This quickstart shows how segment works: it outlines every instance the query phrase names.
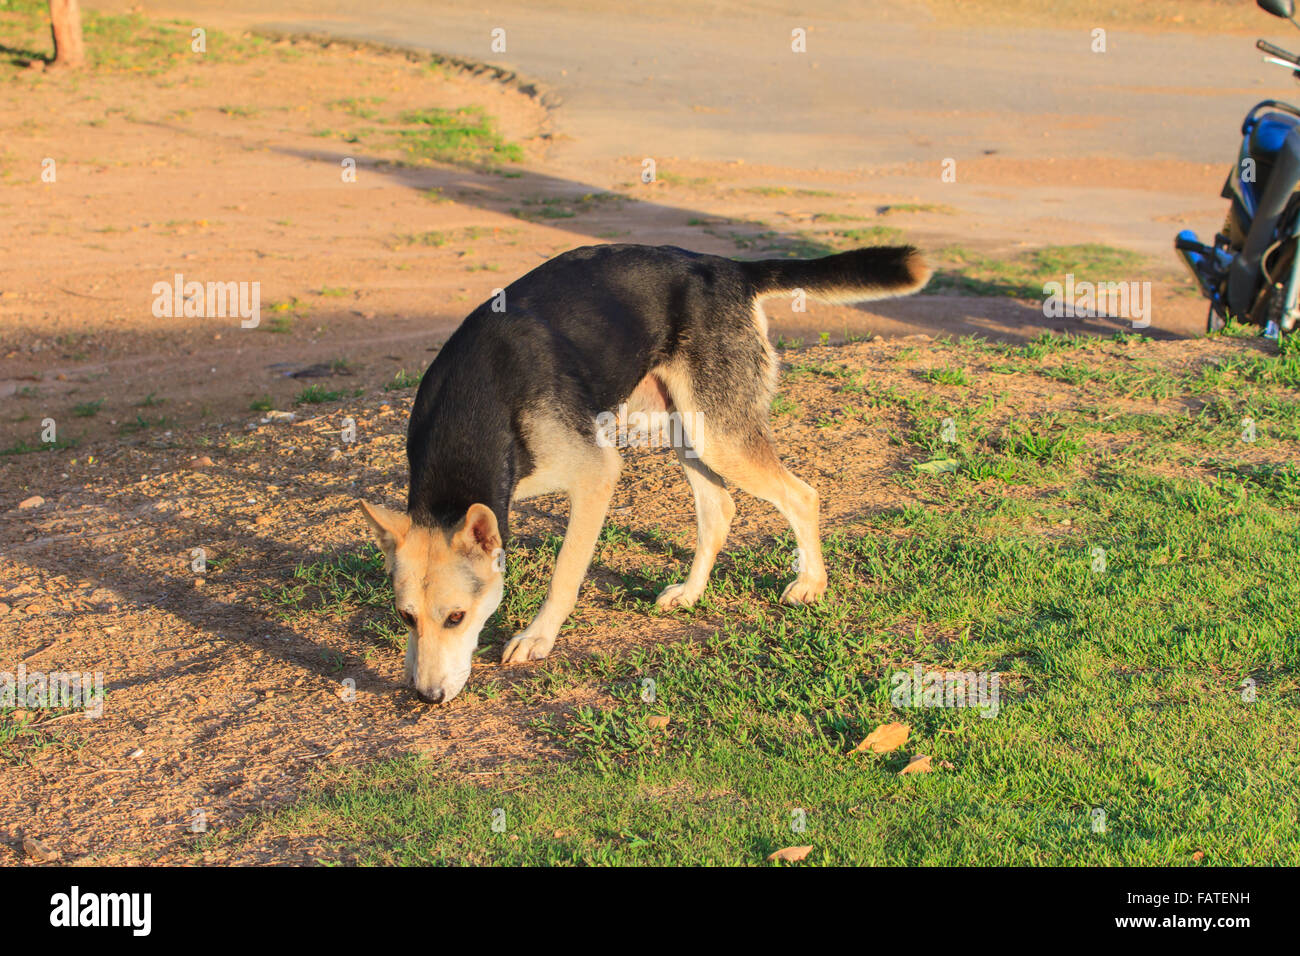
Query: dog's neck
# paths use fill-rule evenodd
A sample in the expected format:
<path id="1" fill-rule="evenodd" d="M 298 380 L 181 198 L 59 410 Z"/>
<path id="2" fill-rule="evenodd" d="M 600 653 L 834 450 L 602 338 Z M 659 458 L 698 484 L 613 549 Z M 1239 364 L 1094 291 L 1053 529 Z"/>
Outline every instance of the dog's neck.
<path id="1" fill-rule="evenodd" d="M 412 455 L 407 511 L 415 524 L 449 531 L 458 528 L 472 504 L 483 504 L 495 513 L 502 541 L 508 541 L 509 506 L 516 482 L 512 455 L 507 454 L 489 462 L 476 455 L 475 460 L 454 462 L 442 457 L 438 463 L 417 461 Z"/>
<path id="2" fill-rule="evenodd" d="M 427 371 L 415 398 L 408 427 L 407 454 L 410 470 L 408 513 L 416 524 L 447 529 L 459 527 L 471 505 L 482 504 L 494 512 L 502 542 L 508 540 L 508 511 L 518 480 L 532 468 L 528 452 L 517 431 L 516 410 L 496 380 L 484 381 L 480 366 L 490 358 L 466 351 L 465 326 L 451 337 Z"/>

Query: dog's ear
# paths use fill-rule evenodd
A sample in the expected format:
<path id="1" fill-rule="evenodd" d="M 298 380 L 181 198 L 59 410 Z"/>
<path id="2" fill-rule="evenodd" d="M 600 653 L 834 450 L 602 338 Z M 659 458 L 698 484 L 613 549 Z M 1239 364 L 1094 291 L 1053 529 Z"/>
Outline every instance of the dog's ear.
<path id="1" fill-rule="evenodd" d="M 481 554 L 492 558 L 502 546 L 496 517 L 493 511 L 485 505 L 475 503 L 468 509 L 463 525 L 455 534 L 453 541 L 458 551 L 465 554 Z"/>
<path id="2" fill-rule="evenodd" d="M 409 516 L 395 512 L 381 506 L 360 502 L 360 507 L 372 529 L 377 543 L 384 554 L 386 570 L 392 572 L 395 551 L 401 544 L 410 528 L 411 522 Z"/>

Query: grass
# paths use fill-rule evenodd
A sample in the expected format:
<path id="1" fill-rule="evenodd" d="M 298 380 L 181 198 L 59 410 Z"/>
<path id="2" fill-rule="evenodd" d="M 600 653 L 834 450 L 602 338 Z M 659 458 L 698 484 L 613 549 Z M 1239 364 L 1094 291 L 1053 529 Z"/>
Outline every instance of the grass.
<path id="1" fill-rule="evenodd" d="M 792 415 L 797 415 L 800 410 L 798 404 L 784 395 L 778 393 L 774 398 L 771 405 L 771 412 L 773 416 Z"/>
<path id="2" fill-rule="evenodd" d="M 563 690 L 581 688 L 601 703 L 537 708 L 531 730 L 560 749 L 564 760 L 519 761 L 470 777 L 415 756 L 321 773 L 297 804 L 259 817 L 222 838 L 309 837 L 329 857 L 378 864 L 759 864 L 781 846 L 812 845 L 805 865 L 1294 865 L 1300 858 L 1299 753 L 1293 743 L 1300 701 L 1300 579 L 1294 561 L 1300 550 L 1300 410 L 1291 381 L 1294 348 L 1273 356 L 1257 348 L 1185 367 L 1161 367 L 1145 355 L 1152 344 L 1132 335 L 1103 341 L 1053 335 L 1020 346 L 949 339 L 934 343 L 928 372 L 886 383 L 843 360 L 801 354 L 786 377 L 836 396 L 842 421 L 894 422 L 915 460 L 950 459 L 957 467 L 932 475 L 901 467 L 891 478 L 911 502 L 838 523 L 826 539 L 830 599 L 813 608 L 783 608 L 775 600 L 791 573 L 788 535 L 725 552 L 702 604 L 673 615 L 702 626 L 706 636 L 676 643 L 632 644 L 617 655 L 558 656 L 508 688 L 476 678 L 468 692 L 526 708 L 555 703 Z M 324 614 L 359 625 L 396 647 L 402 640 L 378 554 L 369 547 L 304 566 L 272 600 L 280 613 L 306 623 Z M 507 567 L 507 601 L 487 627 L 486 654 L 528 619 L 543 597 L 559 539 L 515 543 Z M 998 675 L 997 716 L 969 707 L 913 707 L 892 697 L 897 673 L 921 670 Z M 616 607 L 654 618 L 653 593 L 684 572 L 690 550 L 665 546 L 671 567 L 609 587 Z M 1050 414 L 1025 415 L 1002 386 L 1056 367 L 1076 369 Z M 1186 412 L 1114 410 L 1133 384 L 1160 379 Z M 874 727 L 893 720 L 911 726 L 907 745 L 886 755 L 854 751 Z M 602 535 L 597 564 L 642 548 L 635 532 L 610 524 Z M 930 755 L 934 773 L 900 775 L 911 756 Z M 1261 424 L 1254 444 L 1239 438 L 1245 414 Z M 776 418 L 799 411 L 791 399 L 777 396 Z"/>
<path id="3" fill-rule="evenodd" d="M 263 318 L 258 327 L 262 331 L 277 334 L 288 334 L 292 332 L 294 320 L 304 315 L 305 305 L 295 296 L 288 302 L 271 303 L 266 310 L 270 314 Z"/>
<path id="4" fill-rule="evenodd" d="M 768 197 L 810 197 L 823 198 L 834 197 L 838 195 L 832 191 L 794 188 L 781 186 L 756 186 L 754 187 L 741 187 L 732 191 Z"/>
<path id="5" fill-rule="evenodd" d="M 512 235 L 516 230 L 497 227 L 464 227 L 457 229 L 444 231 L 434 230 L 418 233 L 397 234 L 393 238 L 391 245 L 393 249 L 416 247 L 440 248 L 455 243 L 467 250 L 470 243 L 486 237 L 500 237 Z"/>
<path id="6" fill-rule="evenodd" d="M 952 215 L 956 213 L 955 209 L 947 204 L 923 203 L 902 203 L 879 207 L 877 211 L 881 215 L 906 214 L 935 214 Z"/>
<path id="7" fill-rule="evenodd" d="M 54 745 L 54 738 L 38 726 L 32 719 L 32 714 L 41 712 L 0 706 L 0 766 L 21 764 L 25 762 L 32 751 Z"/>
<path id="8" fill-rule="evenodd" d="M 544 219 L 562 219 L 573 218 L 584 213 L 590 212 L 607 203 L 620 203 L 626 201 L 626 197 L 612 192 L 588 193 L 576 198 L 554 197 L 536 197 L 522 199 L 522 207 L 512 208 L 509 212 L 520 218 L 533 221 Z"/>
<path id="9" fill-rule="evenodd" d="M 0 456 L 26 454 L 41 451 L 51 451 L 76 447 L 77 443 L 76 439 L 60 439 L 54 442 L 45 442 L 33 445 L 22 439 L 18 439 L 11 445 L 5 448 L 0 448 Z"/>
<path id="10" fill-rule="evenodd" d="M 942 367 L 928 370 L 925 374 L 925 378 L 932 383 L 941 385 L 962 386 L 969 386 L 969 379 L 965 370 L 961 368 Z"/>
<path id="11" fill-rule="evenodd" d="M 768 231 L 752 234 L 732 231 L 728 236 L 740 249 L 757 249 L 765 256 L 776 255 L 792 258 L 812 258 L 825 256 L 864 246 L 898 244 L 905 241 L 905 233 L 892 227 L 876 225 L 868 227 L 815 232 L 803 231 L 790 235 Z M 706 229 L 710 234 L 719 235 L 712 230 Z"/>
<path id="12" fill-rule="evenodd" d="M 672 186 L 698 188 L 711 185 L 714 181 L 707 177 L 690 177 L 668 171 L 656 170 L 655 180 Z"/>
<path id="13" fill-rule="evenodd" d="M 418 387 L 422 377 L 409 374 L 404 369 L 400 369 L 395 375 L 392 381 L 384 385 L 384 389 L 387 391 L 403 390 Z"/>
<path id="14" fill-rule="evenodd" d="M 123 435 L 129 435 L 153 429 L 165 428 L 172 424 L 172 420 L 164 416 L 152 419 L 138 413 L 133 421 L 124 422 L 119 425 L 119 433 Z"/>
<path id="15" fill-rule="evenodd" d="M 82 27 L 88 65 L 97 72 L 135 72 L 156 76 L 184 63 L 205 62 L 216 63 L 237 61 L 274 51 L 265 38 L 250 35 L 238 37 L 205 28 L 204 52 L 192 51 L 192 30 L 198 25 L 182 20 L 156 20 L 137 13 L 111 14 L 82 9 Z M 0 10 L 0 30 L 14 62 L 36 59 L 52 60 L 53 50 L 50 32 L 48 4 L 42 0 L 10 0 Z"/>
<path id="16" fill-rule="evenodd" d="M 377 107 L 386 101 L 381 97 L 364 97 L 362 98 L 348 98 L 332 101 L 327 104 L 330 108 L 340 110 L 358 118 L 369 120 L 377 120 L 380 115 Z"/>
<path id="17" fill-rule="evenodd" d="M 1032 430 L 1027 427 L 1022 427 L 1013 431 L 1003 439 L 1002 448 L 1009 457 L 1017 457 L 1038 463 L 1068 463 L 1085 448 L 1081 442 L 1062 433 L 1054 433 L 1048 430 Z"/>
<path id="18" fill-rule="evenodd" d="M 1050 281 L 1062 282 L 1067 274 L 1074 274 L 1079 281 L 1100 282 L 1135 281 L 1147 263 L 1147 258 L 1127 250 L 1096 244 L 1082 244 L 1066 246 L 1050 246 L 1008 257 L 990 257 L 955 245 L 938 251 L 934 258 L 938 268 L 926 291 L 933 293 L 950 293 L 979 296 L 1003 296 L 1026 300 L 1041 300 L 1044 294 L 1043 285 Z"/>
<path id="19" fill-rule="evenodd" d="M 294 400 L 294 405 L 311 404 L 320 404 L 340 401 L 349 393 L 344 390 L 327 390 L 322 386 L 313 384 L 303 389 Z"/>
<path id="20" fill-rule="evenodd" d="M 436 248 L 446 245 L 454 237 L 443 231 L 432 230 L 420 233 L 400 234 L 395 239 L 395 247 L 421 246 Z"/>
<path id="21" fill-rule="evenodd" d="M 838 230 L 834 234 L 838 239 L 845 240 L 853 246 L 895 244 L 904 241 L 905 236 L 904 231 L 891 227 L 879 225 L 852 229 Z"/>
<path id="22" fill-rule="evenodd" d="M 519 163 L 525 158 L 521 146 L 506 141 L 498 132 L 494 120 L 480 107 L 473 106 L 453 109 L 429 108 L 404 112 L 399 120 L 409 128 L 398 131 L 401 142 L 408 154 L 419 161 L 449 163 L 479 167 L 496 167 L 506 163 Z"/>
<path id="23" fill-rule="evenodd" d="M 276 607 L 276 614 L 282 621 L 296 621 L 311 613 L 339 618 L 351 616 L 360 610 L 386 608 L 388 613 L 366 621 L 363 629 L 379 638 L 381 642 L 397 647 L 404 643 L 406 631 L 392 610 L 392 592 L 383 573 L 383 557 L 376 549 L 370 548 L 360 554 L 344 554 L 314 562 L 300 564 L 293 573 L 291 582 L 264 596 Z"/>
<path id="24" fill-rule="evenodd" d="M 775 613 L 753 600 L 713 638 L 610 665 L 598 681 L 617 701 L 607 709 L 584 708 L 543 728 L 576 755 L 571 764 L 509 777 L 509 788 L 470 784 L 419 761 L 399 761 L 328 777 L 307 801 L 276 818 L 276 827 L 359 845 L 362 860 L 387 863 L 755 863 L 785 844 L 813 844 L 815 863 L 988 865 L 1001 863 L 1186 864 L 1199 849 L 1217 862 L 1295 862 L 1297 811 L 1288 784 L 1300 766 L 1288 737 L 1296 706 L 1294 630 L 1300 586 L 1283 582 L 1265 598 L 1249 587 L 1255 571 L 1234 564 L 1237 554 L 1258 553 L 1280 583 L 1300 538 L 1294 517 L 1239 512 L 1230 496 L 1209 499 L 1219 523 L 1213 528 L 1165 482 L 1147 480 L 1138 495 L 1098 489 L 1078 493 L 1118 519 L 1089 526 L 1089 540 L 1109 545 L 1111 571 L 1097 576 L 1080 545 L 1007 530 L 1015 509 L 977 519 L 921 512 L 891 514 L 830 539 L 828 553 L 842 589 L 855 566 L 877 583 L 825 610 Z M 889 676 L 913 663 L 944 670 L 997 670 L 1002 676 L 1002 709 L 994 720 L 960 708 L 896 712 L 888 703 Z M 913 725 L 912 747 L 953 768 L 915 779 L 898 775 L 906 756 L 850 753 L 875 724 L 895 718 Z M 730 585 L 763 593 L 781 572 L 769 554 L 733 553 Z M 1222 555 L 1203 569 L 1164 560 L 1170 534 L 1201 552 Z M 595 665 L 576 662 L 559 666 L 569 680 L 592 680 Z M 646 676 L 658 686 L 657 706 L 645 705 L 638 692 Z M 1098 835 L 1088 826 L 1093 807 L 1106 813 L 1107 831 Z M 798 808 L 807 816 L 808 832 L 790 833 L 790 814 Z M 1248 677 L 1260 687 L 1254 702 L 1243 701 L 1237 686 Z M 650 712 L 672 715 L 662 732 L 645 726 Z M 505 810 L 506 834 L 491 832 L 495 809 Z"/>

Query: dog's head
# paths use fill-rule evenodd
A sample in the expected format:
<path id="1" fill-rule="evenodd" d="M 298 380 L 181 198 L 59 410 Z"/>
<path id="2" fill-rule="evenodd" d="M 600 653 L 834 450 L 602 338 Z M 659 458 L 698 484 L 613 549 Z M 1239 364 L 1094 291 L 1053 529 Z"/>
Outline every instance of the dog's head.
<path id="1" fill-rule="evenodd" d="M 452 700 L 469 679 L 473 654 L 483 625 L 501 603 L 504 581 L 501 542 L 495 513 L 483 504 L 473 504 L 457 527 L 445 529 L 414 524 L 407 515 L 364 503 L 360 505 L 385 557 L 386 567 L 392 578 L 396 609 L 408 628 L 405 676 L 422 698 L 434 704 Z"/>

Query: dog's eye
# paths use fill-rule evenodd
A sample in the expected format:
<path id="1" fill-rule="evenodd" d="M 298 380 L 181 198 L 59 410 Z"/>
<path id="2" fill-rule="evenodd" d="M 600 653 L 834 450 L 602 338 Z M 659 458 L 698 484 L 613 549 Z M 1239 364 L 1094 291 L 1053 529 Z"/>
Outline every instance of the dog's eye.
<path id="1" fill-rule="evenodd" d="M 415 627 L 416 622 L 414 616 L 407 611 L 399 609 L 398 612 L 402 620 L 410 627 Z"/>
<path id="2" fill-rule="evenodd" d="M 454 627 L 459 625 L 463 620 L 465 615 L 463 611 L 457 611 L 448 615 L 445 621 L 445 627 Z"/>

